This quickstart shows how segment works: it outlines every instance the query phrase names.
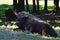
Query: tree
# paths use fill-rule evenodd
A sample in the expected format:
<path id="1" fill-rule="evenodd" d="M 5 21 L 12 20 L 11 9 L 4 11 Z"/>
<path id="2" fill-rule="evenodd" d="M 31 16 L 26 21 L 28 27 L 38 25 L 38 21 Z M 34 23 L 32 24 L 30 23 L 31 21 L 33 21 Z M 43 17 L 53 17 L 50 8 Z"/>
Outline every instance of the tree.
<path id="1" fill-rule="evenodd" d="M 26 6 L 28 12 L 29 10 L 28 0 L 26 0 Z"/>
<path id="2" fill-rule="evenodd" d="M 39 13 L 39 0 L 35 0 L 37 1 L 37 10 Z"/>
<path id="3" fill-rule="evenodd" d="M 17 8 L 17 0 L 13 0 L 13 9 L 16 10 Z"/>
<path id="4" fill-rule="evenodd" d="M 59 9 L 59 0 L 54 0 L 54 10 L 56 13 Z"/>
<path id="5" fill-rule="evenodd" d="M 36 12 L 36 7 L 35 0 L 33 0 L 33 12 Z"/>
<path id="6" fill-rule="evenodd" d="M 24 9 L 24 0 L 18 0 L 18 5 L 17 10 L 19 11 L 23 11 Z"/>
<path id="7" fill-rule="evenodd" d="M 47 10 L 47 0 L 44 0 L 45 4 L 44 6 L 44 10 Z"/>

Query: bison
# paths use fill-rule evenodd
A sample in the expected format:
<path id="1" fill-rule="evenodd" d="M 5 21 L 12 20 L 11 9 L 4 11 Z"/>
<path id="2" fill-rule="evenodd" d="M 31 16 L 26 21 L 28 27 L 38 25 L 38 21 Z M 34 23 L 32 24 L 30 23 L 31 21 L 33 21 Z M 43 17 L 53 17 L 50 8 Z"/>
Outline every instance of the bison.
<path id="1" fill-rule="evenodd" d="M 22 11 L 15 14 L 18 14 L 16 15 L 17 17 L 17 22 L 18 28 L 24 31 L 27 30 L 31 32 L 32 33 L 37 33 L 43 36 L 48 36 L 57 37 L 58 36 L 56 32 L 49 23 L 46 22 L 35 16 L 31 14 L 29 14 L 29 12 Z"/>

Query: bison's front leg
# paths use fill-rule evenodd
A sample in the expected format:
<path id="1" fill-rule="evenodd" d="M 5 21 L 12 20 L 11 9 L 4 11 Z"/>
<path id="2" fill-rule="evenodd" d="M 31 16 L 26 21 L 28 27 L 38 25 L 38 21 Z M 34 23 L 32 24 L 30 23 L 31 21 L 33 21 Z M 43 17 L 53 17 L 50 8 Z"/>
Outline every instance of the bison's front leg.
<path id="1" fill-rule="evenodd" d="M 42 29 L 41 35 L 44 36 L 46 36 L 46 33 L 44 29 Z"/>

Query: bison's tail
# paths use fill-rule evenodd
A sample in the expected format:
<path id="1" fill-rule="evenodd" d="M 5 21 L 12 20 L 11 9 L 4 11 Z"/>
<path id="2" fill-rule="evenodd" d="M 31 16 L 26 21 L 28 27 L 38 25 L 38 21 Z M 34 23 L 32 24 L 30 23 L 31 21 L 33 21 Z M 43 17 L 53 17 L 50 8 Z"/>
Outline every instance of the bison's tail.
<path id="1" fill-rule="evenodd" d="M 46 29 L 46 33 L 53 37 L 57 37 L 58 36 L 56 31 L 50 26 L 52 25 L 46 24 L 45 23 Z"/>

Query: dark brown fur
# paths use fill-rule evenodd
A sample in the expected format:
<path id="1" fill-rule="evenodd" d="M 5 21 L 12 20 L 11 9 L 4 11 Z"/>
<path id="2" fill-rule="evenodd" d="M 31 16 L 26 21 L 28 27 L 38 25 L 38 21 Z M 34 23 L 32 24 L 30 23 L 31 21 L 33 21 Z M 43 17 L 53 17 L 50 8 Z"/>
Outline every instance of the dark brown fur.
<path id="1" fill-rule="evenodd" d="M 20 14 L 17 16 L 17 18 L 18 24 L 17 22 L 18 27 L 22 30 L 27 30 L 32 32 L 30 33 L 38 33 L 43 36 L 50 36 L 48 35 L 55 37 L 57 37 L 58 36 L 54 29 L 53 30 L 52 26 L 39 18 L 35 17 L 36 16 L 29 14 L 25 14 L 24 12 Z M 22 14 L 22 15 L 21 16 L 21 14 Z M 20 18 L 19 19 L 19 17 L 20 17 Z"/>

